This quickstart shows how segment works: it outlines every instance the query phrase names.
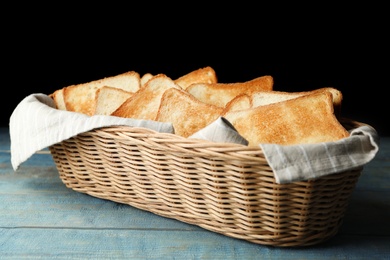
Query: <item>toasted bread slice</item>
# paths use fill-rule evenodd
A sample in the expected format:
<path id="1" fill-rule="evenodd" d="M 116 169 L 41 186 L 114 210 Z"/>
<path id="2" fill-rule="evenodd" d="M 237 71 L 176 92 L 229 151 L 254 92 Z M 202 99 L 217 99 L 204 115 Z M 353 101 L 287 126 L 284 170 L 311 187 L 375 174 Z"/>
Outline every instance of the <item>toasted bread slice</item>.
<path id="1" fill-rule="evenodd" d="M 170 78 L 164 74 L 158 74 L 149 79 L 149 80 L 144 87 L 141 88 L 136 92 L 129 98 L 110 115 L 128 118 L 146 119 L 151 120 L 155 120 L 158 110 L 159 110 L 161 98 L 163 94 L 167 89 L 172 88 L 183 89 L 178 85 Z"/>
<path id="2" fill-rule="evenodd" d="M 249 145 L 256 145 L 262 143 L 272 143 L 286 145 L 324 142 L 335 141 L 349 136 L 349 132 L 343 127 L 337 119 L 334 113 L 333 99 L 331 92 L 321 92 L 313 93 L 292 99 L 244 110 L 235 111 L 231 111 L 227 113 L 222 113 L 222 116 L 229 120 L 240 134 L 249 141 Z"/>
<path id="3" fill-rule="evenodd" d="M 251 93 L 252 105 L 254 107 L 283 101 L 313 93 L 320 92 L 328 91 L 332 94 L 332 98 L 333 104 L 335 108 L 335 113 L 338 114 L 341 108 L 342 98 L 343 100 L 342 92 L 337 89 L 330 87 L 325 87 L 323 88 L 315 89 L 310 91 L 294 92 L 272 91 L 264 91 Z"/>
<path id="4" fill-rule="evenodd" d="M 55 91 L 51 94 L 49 95 L 53 100 L 57 109 L 62 110 L 66 110 L 66 106 L 64 100 L 63 94 L 64 88 L 62 88 Z"/>
<path id="5" fill-rule="evenodd" d="M 140 87 L 140 77 L 138 73 L 134 71 L 130 71 L 117 75 L 108 77 L 101 79 L 75 85 L 72 85 L 65 88 L 63 93 L 66 110 L 70 111 L 83 113 L 89 115 L 95 114 L 96 100 L 96 91 L 104 86 L 108 86 L 117 88 L 122 89 L 126 91 L 133 92 L 137 91 Z"/>
<path id="6" fill-rule="evenodd" d="M 343 97 L 341 92 L 337 89 L 329 87 L 321 88 L 309 91 L 295 92 L 273 91 L 256 91 L 246 94 L 245 97 L 241 95 L 235 98 L 228 103 L 225 108 L 224 113 L 231 111 L 256 107 L 284 101 L 302 96 L 313 93 L 327 91 L 332 94 L 333 103 L 335 111 L 334 112 L 337 117 L 340 113 L 342 100 Z M 247 100 L 250 99 L 250 101 Z"/>
<path id="7" fill-rule="evenodd" d="M 205 83 L 209 84 L 213 83 L 217 83 L 217 76 L 215 71 L 212 67 L 208 66 L 207 67 L 201 68 L 198 69 L 190 72 L 174 80 L 176 84 L 180 86 L 184 89 L 185 89 L 189 86 L 195 83 Z"/>
<path id="8" fill-rule="evenodd" d="M 175 130 L 175 134 L 185 137 L 187 137 L 198 131 L 217 119 L 220 115 L 223 109 L 200 101 L 184 90 L 174 88 L 170 88 L 164 92 L 161 99 L 161 103 L 157 114 L 156 121 L 165 122 L 171 122 Z"/>
<path id="9" fill-rule="evenodd" d="M 144 73 L 140 79 L 140 87 L 146 86 L 145 85 L 149 79 L 151 79 L 153 76 L 153 74 L 149 73 L 145 73 L 145 75 Z"/>
<path id="10" fill-rule="evenodd" d="M 95 101 L 96 106 L 94 112 L 95 115 L 111 115 L 111 113 L 115 111 L 122 103 L 134 94 L 134 92 L 125 91 L 125 90 L 117 88 L 107 86 L 103 86 L 105 87 L 99 88 L 96 92 L 96 103 Z"/>
<path id="11" fill-rule="evenodd" d="M 240 94 L 227 103 L 223 111 L 223 113 L 227 113 L 229 111 L 233 111 L 247 109 L 252 108 L 252 102 L 251 98 L 248 94 L 244 93 L 242 94 Z"/>
<path id="12" fill-rule="evenodd" d="M 186 88 L 186 92 L 187 91 L 201 101 L 205 103 L 211 104 L 220 107 L 225 107 L 227 103 L 240 94 L 244 93 L 248 93 L 251 91 L 269 91 L 273 89 L 273 77 L 266 75 L 251 80 L 246 82 L 228 83 L 197 83 L 193 84 Z"/>

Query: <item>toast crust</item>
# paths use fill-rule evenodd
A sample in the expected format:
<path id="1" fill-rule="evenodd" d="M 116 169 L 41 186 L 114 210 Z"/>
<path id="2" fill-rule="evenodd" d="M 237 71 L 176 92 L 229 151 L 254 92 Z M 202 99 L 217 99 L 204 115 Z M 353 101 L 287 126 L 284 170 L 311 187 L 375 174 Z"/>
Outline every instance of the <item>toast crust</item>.
<path id="1" fill-rule="evenodd" d="M 108 77 L 101 79 L 75 85 L 71 85 L 64 88 L 63 93 L 64 101 L 66 108 L 66 110 L 76 112 L 83 113 L 87 115 L 91 116 L 95 114 L 96 100 L 96 91 L 104 86 L 116 87 L 122 89 L 126 91 L 134 92 L 138 90 L 140 86 L 140 77 L 138 73 L 134 71 L 130 71 L 117 75 Z"/>
<path id="2" fill-rule="evenodd" d="M 111 115 L 111 113 L 117 109 L 124 101 L 131 97 L 134 93 L 118 88 L 106 86 L 102 86 L 104 87 L 98 89 L 96 92 L 96 97 L 94 114 L 97 115 Z"/>
<path id="3" fill-rule="evenodd" d="M 345 129 L 337 119 L 334 113 L 333 100 L 331 92 L 317 92 L 292 99 L 244 110 L 234 111 L 230 111 L 226 113 L 222 113 L 222 116 L 229 120 L 241 135 L 249 141 L 249 145 L 257 145 L 261 143 L 272 143 L 286 145 L 325 142 L 338 140 L 349 136 L 349 132 Z"/>
<path id="4" fill-rule="evenodd" d="M 268 91 L 253 91 L 245 95 L 248 97 L 244 97 L 240 95 L 235 98 L 228 103 L 225 107 L 224 113 L 231 111 L 243 109 L 253 108 L 258 106 L 262 106 L 270 104 L 284 101 L 314 93 L 325 92 L 329 92 L 332 94 L 332 98 L 334 109 L 335 116 L 339 116 L 341 112 L 341 106 L 343 97 L 341 92 L 337 89 L 330 87 L 325 87 L 323 88 L 316 89 L 309 91 L 294 92 L 274 91 L 276 90 Z M 250 99 L 249 101 L 246 99 Z"/>
<path id="5" fill-rule="evenodd" d="M 272 76 L 265 75 L 245 82 L 229 83 L 198 83 L 190 85 L 186 90 L 195 97 L 205 103 L 211 104 L 220 107 L 225 107 L 232 99 L 241 94 L 245 93 L 249 93 L 255 91 L 269 91 L 273 89 L 273 85 L 274 81 Z"/>
<path id="6" fill-rule="evenodd" d="M 63 91 L 64 89 L 62 88 L 55 91 L 52 94 L 48 95 L 52 98 L 57 109 L 62 110 L 66 110 L 66 106 L 64 100 Z"/>
<path id="7" fill-rule="evenodd" d="M 175 130 L 175 134 L 185 137 L 189 136 L 200 130 L 217 119 L 220 115 L 223 109 L 200 101 L 184 90 L 172 88 L 165 91 L 161 99 L 161 103 L 159 109 L 156 120 L 162 122 L 171 122 L 173 125 Z"/>
<path id="8" fill-rule="evenodd" d="M 308 91 L 295 92 L 273 91 L 267 91 L 257 92 L 251 93 L 252 105 L 253 107 L 270 104 L 295 98 L 314 93 L 325 92 L 330 92 L 332 95 L 332 100 L 336 114 L 338 114 L 340 111 L 343 97 L 341 91 L 335 88 L 329 87 L 320 88 Z"/>
<path id="9" fill-rule="evenodd" d="M 245 93 L 241 94 L 240 94 L 227 103 L 224 109 L 223 113 L 227 113 L 229 111 L 234 111 L 252 108 L 253 107 L 252 102 L 251 96 Z"/>
<path id="10" fill-rule="evenodd" d="M 111 115 L 120 117 L 142 119 L 155 120 L 158 112 L 161 100 L 162 95 L 167 89 L 172 88 L 183 89 L 178 85 L 170 78 L 164 74 L 157 74 L 150 79 L 147 83 L 119 106 Z"/>
<path id="11" fill-rule="evenodd" d="M 218 79 L 215 71 L 212 67 L 208 66 L 206 67 L 197 69 L 190 72 L 174 80 L 176 84 L 177 84 L 186 90 L 190 85 L 197 83 L 204 83 L 208 84 L 217 83 Z"/>

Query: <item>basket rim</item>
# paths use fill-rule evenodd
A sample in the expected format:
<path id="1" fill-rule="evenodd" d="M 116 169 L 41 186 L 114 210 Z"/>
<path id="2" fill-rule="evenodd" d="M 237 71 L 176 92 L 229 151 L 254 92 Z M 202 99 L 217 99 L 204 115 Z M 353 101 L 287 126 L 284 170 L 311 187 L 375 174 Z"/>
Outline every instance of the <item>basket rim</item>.
<path id="1" fill-rule="evenodd" d="M 138 133 L 141 135 L 148 135 L 148 138 L 152 138 L 155 134 L 160 140 L 165 138 L 168 140 L 174 139 L 178 140 L 182 143 L 185 143 L 193 147 L 194 145 L 199 148 L 206 147 L 211 149 L 215 148 L 219 149 L 222 148 L 226 149 L 227 148 L 237 149 L 238 148 L 248 150 L 259 150 L 262 152 L 260 145 L 246 145 L 237 143 L 225 142 L 218 142 L 197 138 L 193 138 L 185 137 L 178 135 L 174 133 L 167 133 L 159 132 L 155 130 L 143 127 L 135 126 L 117 125 L 119 126 L 106 126 L 92 129 L 86 132 L 78 134 L 78 136 L 85 135 L 92 132 L 98 132 L 103 131 L 109 133 L 113 133 L 124 132 L 128 131 L 134 133 Z M 348 130 L 350 130 L 367 124 L 362 122 L 345 117 L 337 118 L 341 124 Z"/>

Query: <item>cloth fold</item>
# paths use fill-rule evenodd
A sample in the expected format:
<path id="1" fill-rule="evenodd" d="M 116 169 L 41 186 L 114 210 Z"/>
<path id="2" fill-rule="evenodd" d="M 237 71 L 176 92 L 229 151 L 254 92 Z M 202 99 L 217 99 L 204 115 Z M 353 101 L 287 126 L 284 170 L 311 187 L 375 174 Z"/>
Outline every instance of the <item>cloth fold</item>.
<path id="1" fill-rule="evenodd" d="M 119 125 L 148 128 L 159 132 L 174 133 L 173 124 L 149 120 L 133 119 L 102 115 L 88 116 L 83 114 L 55 109 L 54 101 L 45 94 L 37 93 L 25 97 L 14 110 L 10 118 L 11 160 L 13 169 L 17 170 L 20 165 L 38 151 L 76 135 L 100 127 Z M 368 125 L 364 125 L 352 130 L 350 137 L 334 142 L 285 146 L 274 144 L 259 144 L 266 158 L 274 173 L 276 183 L 286 183 L 306 180 L 360 167 L 371 161 L 379 150 L 379 137 L 375 129 Z M 218 142 L 227 142 L 248 145 L 247 140 L 240 135 L 229 121 L 221 116 L 211 124 L 189 137 Z"/>
<path id="2" fill-rule="evenodd" d="M 240 135 L 234 127 L 227 119 L 223 117 L 219 117 L 219 118 L 207 126 L 187 138 L 192 138 L 206 140 L 214 142 L 235 143 L 246 145 L 249 143 L 245 138 Z"/>
<path id="3" fill-rule="evenodd" d="M 307 144 L 286 146 L 273 144 L 260 144 L 266 158 L 275 175 L 275 179 L 277 183 L 287 183 L 306 180 L 357 168 L 364 166 L 374 158 L 379 149 L 379 137 L 375 129 L 368 125 L 364 125 L 350 131 L 350 137 L 333 142 L 326 142 L 315 144 Z"/>
<path id="4" fill-rule="evenodd" d="M 144 127 L 160 132 L 173 133 L 174 129 L 171 123 L 165 123 L 148 120 L 142 120 L 100 115 L 92 116 L 88 116 L 83 114 L 55 109 L 54 101 L 48 96 L 44 94 L 39 93 L 32 94 L 24 98 L 17 106 L 11 115 L 9 126 L 11 145 L 11 163 L 14 170 L 18 169 L 19 165 L 32 156 L 35 152 L 67 139 L 80 133 L 101 127 L 117 125 Z"/>

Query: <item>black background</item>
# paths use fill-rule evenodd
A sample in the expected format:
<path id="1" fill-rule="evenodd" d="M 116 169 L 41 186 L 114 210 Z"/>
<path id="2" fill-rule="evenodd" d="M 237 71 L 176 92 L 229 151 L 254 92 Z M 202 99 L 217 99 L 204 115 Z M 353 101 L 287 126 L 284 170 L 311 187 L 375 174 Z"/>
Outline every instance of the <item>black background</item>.
<path id="1" fill-rule="evenodd" d="M 110 17 L 97 16 L 86 21 L 73 23 L 76 19 L 69 13 L 59 19 L 61 23 L 53 23 L 54 14 L 49 18 L 36 17 L 28 19 L 17 28 L 7 28 L 3 31 L 2 66 L 3 75 L 1 111 L 1 126 L 8 126 L 11 113 L 18 103 L 29 94 L 36 93 L 50 94 L 57 89 L 73 84 L 83 83 L 133 70 L 143 74 L 147 72 L 154 74 L 163 73 L 174 79 L 193 70 L 210 65 L 216 72 L 219 82 L 225 83 L 246 81 L 264 75 L 271 75 L 274 79 L 274 90 L 287 91 L 303 91 L 330 86 L 341 90 L 344 96 L 342 110 L 344 116 L 372 125 L 381 136 L 390 135 L 390 129 L 387 123 L 389 109 L 388 86 L 388 63 L 387 36 L 380 16 L 375 16 L 375 21 L 366 19 L 362 12 L 348 20 L 346 16 L 338 15 L 347 22 L 334 21 L 336 15 L 328 13 L 314 23 L 312 19 L 318 15 L 314 13 L 309 18 L 294 17 L 299 21 L 292 24 L 291 20 L 277 21 L 276 17 L 264 23 L 252 15 L 250 19 L 237 23 L 238 19 L 228 14 L 223 18 L 216 19 L 216 23 L 210 24 L 208 18 L 214 16 L 207 12 L 193 16 L 168 16 L 170 20 L 158 18 L 145 10 L 141 18 L 107 24 L 115 20 Z M 282 23 L 281 27 L 274 27 L 275 22 Z M 191 26 L 183 22 L 193 21 Z"/>

